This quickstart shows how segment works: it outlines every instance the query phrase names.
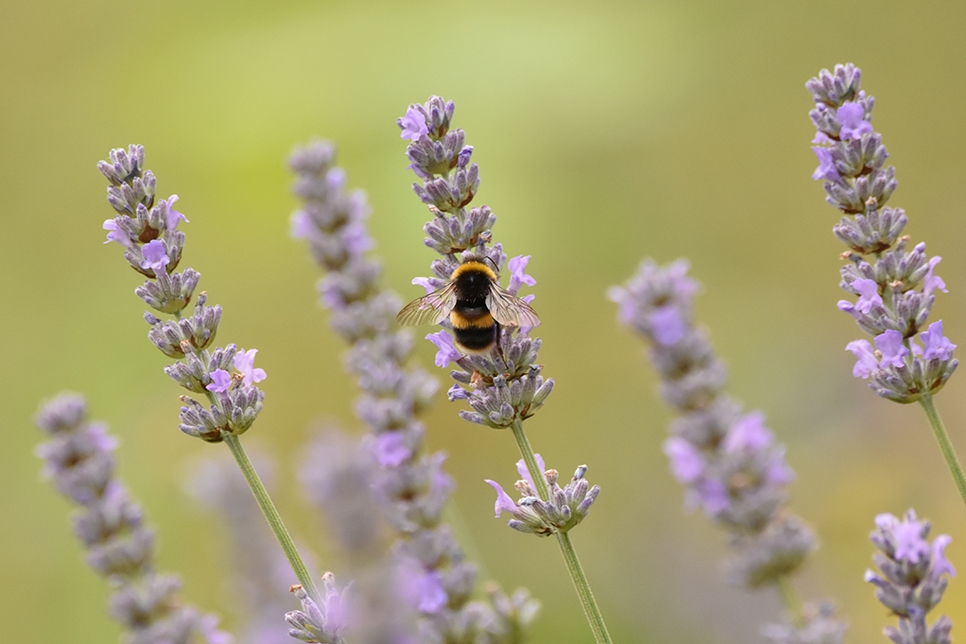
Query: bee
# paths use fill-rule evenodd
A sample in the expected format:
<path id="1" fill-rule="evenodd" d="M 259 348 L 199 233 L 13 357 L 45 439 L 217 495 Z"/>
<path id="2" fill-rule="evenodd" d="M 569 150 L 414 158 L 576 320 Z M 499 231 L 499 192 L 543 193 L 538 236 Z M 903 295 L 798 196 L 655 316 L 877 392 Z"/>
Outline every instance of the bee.
<path id="1" fill-rule="evenodd" d="M 497 273 L 484 263 L 485 258 L 471 254 L 451 273 L 449 282 L 441 288 L 409 303 L 397 315 L 397 322 L 402 325 L 439 324 L 448 316 L 453 328 L 454 346 L 465 354 L 483 354 L 489 352 L 498 342 L 500 326 L 513 327 L 533 327 L 541 325 L 536 313 L 526 302 L 499 286 Z"/>

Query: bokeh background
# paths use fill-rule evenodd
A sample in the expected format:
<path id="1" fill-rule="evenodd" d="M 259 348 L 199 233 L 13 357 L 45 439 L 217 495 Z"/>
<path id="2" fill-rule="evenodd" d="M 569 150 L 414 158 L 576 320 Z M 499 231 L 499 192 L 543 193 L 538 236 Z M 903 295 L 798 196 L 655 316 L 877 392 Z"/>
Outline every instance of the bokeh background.
<path id="1" fill-rule="evenodd" d="M 268 402 L 247 443 L 279 460 L 279 506 L 326 569 L 341 565 L 294 481 L 305 441 L 321 421 L 360 431 L 352 411 L 354 386 L 341 367 L 342 347 L 315 301 L 316 270 L 287 228 L 293 201 L 285 159 L 291 146 L 317 135 L 337 141 L 350 186 L 367 190 L 373 207 L 370 225 L 391 286 L 408 298 L 422 292 L 409 279 L 425 274 L 433 254 L 420 243 L 426 211 L 413 195 L 395 119 L 434 93 L 457 101 L 456 126 L 465 128 L 483 179 L 477 202 L 489 204 L 499 217 L 494 233 L 511 255 L 530 254 L 545 345 L 540 357 L 558 384 L 546 407 L 527 425 L 533 444 L 562 472 L 585 462 L 604 493 L 574 539 L 616 642 L 757 642 L 759 625 L 781 615 L 776 595 L 730 590 L 717 568 L 725 537 L 699 514 L 686 514 L 660 448 L 671 413 L 655 398 L 655 379 L 636 338 L 618 326 L 604 289 L 627 278 L 645 255 L 666 262 L 685 255 L 705 288 L 695 311 L 730 367 L 731 394 L 767 414 L 799 476 L 792 488 L 793 509 L 815 525 L 823 544 L 795 584 L 805 598 L 834 597 L 851 625 L 848 642 L 879 642 L 890 618 L 862 579 L 873 549 L 867 538 L 875 514 L 915 508 L 954 540 L 947 552 L 954 564 L 966 569 L 966 516 L 920 409 L 882 401 L 851 376 L 852 359 L 842 348 L 860 332 L 836 307 L 840 245 L 829 232 L 837 217 L 815 181 L 805 79 L 841 61 L 863 67 L 863 87 L 877 98 L 874 125 L 883 134 L 901 183 L 891 203 L 907 209 L 913 241 L 927 241 L 950 290 L 935 307 L 953 341 L 966 342 L 963 118 L 966 4 L 951 2 L 491 2 L 134 2 L 6 3 L 0 11 L 0 200 L 4 241 L 0 261 L 3 445 L 0 451 L 0 641 L 115 642 L 119 629 L 105 614 L 106 585 L 87 569 L 69 529 L 66 503 L 39 479 L 32 417 L 40 400 L 64 389 L 80 390 L 120 437 L 120 472 L 160 533 L 159 567 L 183 575 L 185 598 L 237 625 L 224 528 L 183 493 L 191 458 L 225 448 L 188 439 L 176 429 L 180 389 L 160 371 L 167 360 L 147 342 L 135 272 L 125 267 L 118 246 L 103 246 L 102 221 L 112 215 L 96 164 L 113 147 L 144 143 L 162 195 L 177 193 L 188 219 L 185 262 L 203 273 L 202 286 L 226 310 L 219 340 L 258 348 Z M 441 396 L 428 421 L 430 447 L 448 452 L 462 539 L 487 578 L 529 587 L 545 606 L 532 634 L 534 643 L 592 641 L 555 544 L 510 531 L 493 517 L 489 477 L 512 483 L 517 455 L 510 434 L 468 425 Z M 965 375 L 959 374 L 937 400 L 956 444 L 966 451 Z M 938 611 L 966 625 L 966 588 L 956 579 Z M 430 343 L 421 343 L 418 359 L 433 369 Z"/>

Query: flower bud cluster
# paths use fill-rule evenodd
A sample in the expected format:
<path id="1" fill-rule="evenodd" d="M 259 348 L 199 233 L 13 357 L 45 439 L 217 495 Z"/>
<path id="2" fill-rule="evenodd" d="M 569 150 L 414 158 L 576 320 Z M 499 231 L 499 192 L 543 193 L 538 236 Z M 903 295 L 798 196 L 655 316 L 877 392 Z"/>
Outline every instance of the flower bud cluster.
<path id="1" fill-rule="evenodd" d="M 585 477 L 587 465 L 579 466 L 570 482 L 562 489 L 558 483 L 558 472 L 552 469 L 546 470 L 542 457 L 536 453 L 535 458 L 549 488 L 549 501 L 542 500 L 523 460 L 518 461 L 517 470 L 523 478 L 514 485 L 522 497 L 515 503 L 496 481 L 486 480 L 497 492 L 495 510 L 497 519 L 506 511 L 514 517 L 507 522 L 510 527 L 521 532 L 535 534 L 539 536 L 549 536 L 557 532 L 567 532 L 581 522 L 589 512 L 600 491 L 597 485 L 591 487 Z"/>
<path id="2" fill-rule="evenodd" d="M 117 443 L 102 424 L 86 421 L 86 402 L 78 395 L 63 394 L 43 405 L 35 422 L 49 437 L 49 441 L 38 448 L 37 453 L 45 462 L 43 474 L 52 480 L 59 491 L 81 507 L 73 519 L 74 531 L 86 550 L 87 564 L 110 582 L 114 589 L 110 602 L 110 614 L 124 626 L 128 643 L 151 644 L 157 642 L 188 644 L 201 637 L 209 644 L 231 644 L 231 636 L 217 630 L 217 618 L 212 615 L 203 615 L 177 598 L 180 582 L 176 576 L 154 573 L 154 532 L 145 525 L 142 509 L 132 500 L 124 486 L 114 475 L 115 464 L 113 453 Z"/>
<path id="3" fill-rule="evenodd" d="M 288 632 L 291 637 L 304 642 L 319 644 L 345 644 L 343 634 L 346 628 L 344 605 L 351 587 L 347 586 L 340 591 L 337 587 L 334 576 L 331 572 L 326 572 L 323 576 L 325 595 L 321 605 L 317 605 L 309 596 L 301 585 L 292 585 L 291 592 L 301 601 L 302 609 L 289 612 L 284 617 L 291 627 Z"/>
<path id="4" fill-rule="evenodd" d="M 492 228 L 497 218 L 487 206 L 468 208 L 479 187 L 479 168 L 471 160 L 473 148 L 466 144 L 463 129 L 449 129 L 456 104 L 433 95 L 427 103 L 410 105 L 405 115 L 397 120 L 402 138 L 410 140 L 406 152 L 412 170 L 423 182 L 413 184 L 414 193 L 429 207 L 432 218 L 423 228 L 427 235 L 424 243 L 442 256 L 431 263 L 432 276 L 416 278 L 413 283 L 423 286 L 428 294 L 446 285 L 454 272 L 469 256 L 482 257 L 500 273 L 507 259 L 500 243 L 492 243 Z M 442 368 L 452 362 L 461 368 L 450 374 L 458 384 L 449 390 L 449 401 L 467 400 L 474 411 L 460 411 L 460 416 L 468 421 L 496 428 L 506 428 L 533 415 L 553 389 L 553 380 L 541 377 L 542 366 L 536 363 L 541 340 L 530 336 L 530 328 L 500 326 L 495 349 L 481 355 L 463 355 L 454 345 L 449 322 L 444 321 L 444 330 L 425 336 L 439 348 L 435 363 Z M 531 256 L 519 256 L 509 260 L 510 282 L 506 290 L 515 296 L 522 285 L 535 286 L 535 280 L 524 271 Z M 521 298 L 529 304 L 534 295 Z"/>
<path id="5" fill-rule="evenodd" d="M 380 285 L 381 266 L 365 254 L 373 245 L 364 223 L 369 210 L 364 192 L 345 192 L 345 172 L 335 165 L 335 147 L 328 142 L 316 141 L 293 151 L 289 163 L 296 176 L 294 192 L 302 201 L 302 207 L 292 215 L 292 236 L 306 241 L 317 264 L 325 273 L 319 284 L 321 303 L 332 312 L 331 327 L 350 345 L 344 364 L 357 378 L 361 393 L 355 410 L 370 430 L 369 447 L 379 468 L 372 485 L 383 513 L 398 533 L 397 554 L 405 564 L 403 584 L 410 589 L 410 598 L 420 616 L 419 628 L 430 640 L 480 642 L 494 623 L 502 623 L 500 614 L 485 604 L 470 601 L 476 582 L 476 567 L 464 558 L 463 552 L 442 520 L 442 511 L 455 483 L 443 470 L 444 453 L 427 454 L 422 441 L 426 430 L 419 418 L 430 405 L 438 387 L 437 381 L 421 369 L 404 367 L 413 350 L 412 334 L 394 324 L 401 302 L 397 296 Z M 444 110 L 430 119 L 436 130 L 445 129 L 448 118 Z"/>
<path id="6" fill-rule="evenodd" d="M 869 537 L 880 551 L 872 557 L 880 572 L 868 570 L 865 575 L 866 581 L 876 586 L 876 598 L 900 619 L 898 627 L 887 627 L 884 632 L 896 644 L 949 644 L 952 623 L 946 616 L 940 617 L 930 628 L 926 623 L 926 614 L 939 603 L 948 583 L 948 577 L 954 577 L 956 573 L 951 563 L 945 558 L 944 549 L 952 541 L 948 535 L 940 535 L 930 544 L 927 540 L 931 525 L 926 521 L 919 521 L 914 510 L 910 509 L 901 520 L 890 514 L 881 514 L 875 518 L 876 528 Z"/>
<path id="7" fill-rule="evenodd" d="M 673 475 L 686 487 L 687 506 L 700 508 L 731 534 L 732 555 L 724 562 L 728 580 L 737 585 L 753 587 L 774 583 L 795 571 L 815 547 L 815 536 L 806 523 L 786 509 L 786 487 L 795 475 L 785 461 L 785 450 L 766 427 L 761 412 L 743 414 L 740 405 L 725 393 L 726 368 L 715 354 L 705 331 L 695 327 L 692 317 L 692 300 L 700 286 L 687 275 L 688 263 L 682 259 L 662 268 L 649 259 L 642 262 L 638 271 L 623 287 L 612 287 L 607 295 L 619 306 L 619 320 L 645 337 L 650 343 L 649 356 L 660 376 L 660 396 L 681 415 L 671 425 L 671 436 L 663 443 Z"/>
<path id="8" fill-rule="evenodd" d="M 253 384 L 265 379 L 265 372 L 252 365 L 257 350 L 239 351 L 235 345 L 212 348 L 222 314 L 221 306 L 207 306 L 207 295 L 203 292 L 197 296 L 192 314 L 185 313 L 200 279 L 200 274 L 189 267 L 180 273 L 174 271 L 181 259 L 186 235 L 176 228 L 186 217 L 173 208 L 179 197 L 175 195 L 155 203 L 156 179 L 151 170 L 144 170 L 144 147 L 132 144 L 127 150 L 112 149 L 108 161 L 99 161 L 98 168 L 108 180 L 108 201 L 118 214 L 102 224 L 108 232 L 106 243 L 115 241 L 124 248 L 124 256 L 132 267 L 147 278 L 134 292 L 156 311 L 174 315 L 174 319 L 164 320 L 147 311 L 143 317 L 150 326 L 148 338 L 161 352 L 178 361 L 164 368 L 166 373 L 186 390 L 208 396 L 211 403 L 210 409 L 190 398 L 181 397 L 187 406 L 181 408 L 181 431 L 210 442 L 220 442 L 228 434 L 241 434 L 249 429 L 262 408 L 264 393 Z"/>
<path id="9" fill-rule="evenodd" d="M 851 315 L 862 330 L 874 337 L 876 349 L 866 340 L 857 340 L 846 347 L 859 358 L 853 374 L 869 380 L 870 387 L 881 396 L 902 403 L 911 403 L 942 388 L 959 363 L 951 357 L 955 345 L 942 335 L 942 321 L 931 324 L 921 335 L 923 347 L 914 338 L 925 327 L 938 291 L 946 292 L 945 283 L 933 272 L 941 257 L 927 257 L 924 242 L 907 251 L 910 237 L 901 235 L 908 219 L 901 208 L 884 207 L 897 186 L 894 166 L 884 166 L 889 154 L 871 124 L 874 99 L 860 89 L 861 71 L 853 65 L 837 65 L 832 73 L 825 69 L 805 84 L 816 104 L 809 115 L 817 130 L 813 150 L 821 162 L 812 179 L 823 180 L 828 202 L 846 214 L 832 230 L 848 249 L 842 256 L 850 262 L 841 268 L 841 288 L 858 299 L 854 302 L 845 299 L 837 304 L 841 310 Z"/>
<path id="10" fill-rule="evenodd" d="M 846 628 L 845 622 L 835 618 L 835 607 L 830 601 L 807 603 L 803 609 L 803 623 L 797 625 L 789 624 L 767 624 L 762 629 L 762 634 L 773 644 L 843 644 Z"/>

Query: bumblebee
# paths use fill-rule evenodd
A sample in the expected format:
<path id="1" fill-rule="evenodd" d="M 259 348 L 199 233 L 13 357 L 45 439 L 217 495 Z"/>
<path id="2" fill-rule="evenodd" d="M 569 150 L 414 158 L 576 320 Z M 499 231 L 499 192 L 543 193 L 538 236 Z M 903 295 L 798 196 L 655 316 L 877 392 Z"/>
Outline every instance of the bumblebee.
<path id="1" fill-rule="evenodd" d="M 452 326 L 456 348 L 466 354 L 483 354 L 488 352 L 497 344 L 500 326 L 513 327 L 534 327 L 540 325 L 540 321 L 533 309 L 524 301 L 499 286 L 497 273 L 484 263 L 483 257 L 473 255 L 466 257 L 461 265 L 454 269 L 447 284 L 441 288 L 409 303 L 397 315 L 397 323 L 412 326 L 430 323 L 439 324 L 448 316 Z"/>

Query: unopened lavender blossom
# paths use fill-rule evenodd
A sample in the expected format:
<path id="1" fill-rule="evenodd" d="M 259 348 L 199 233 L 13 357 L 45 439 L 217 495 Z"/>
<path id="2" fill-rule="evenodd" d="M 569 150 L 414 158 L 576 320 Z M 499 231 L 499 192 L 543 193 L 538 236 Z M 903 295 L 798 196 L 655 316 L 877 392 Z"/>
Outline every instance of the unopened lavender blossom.
<path id="1" fill-rule="evenodd" d="M 535 454 L 539 467 L 543 471 L 550 494 L 549 501 L 542 501 L 523 459 L 517 462 L 517 469 L 522 479 L 517 481 L 515 487 L 522 497 L 515 503 L 498 483 L 491 480 L 485 481 L 497 491 L 495 512 L 498 519 L 504 511 L 514 517 L 507 523 L 510 527 L 521 532 L 536 534 L 540 536 L 549 536 L 558 531 L 566 532 L 581 522 L 587 515 L 600 490 L 598 485 L 591 487 L 585 477 L 587 466 L 583 465 L 577 469 L 571 481 L 562 489 L 558 484 L 558 471 L 551 469 L 546 471 L 542 456 Z"/>
<path id="2" fill-rule="evenodd" d="M 178 196 L 155 202 L 156 180 L 152 172 L 144 169 L 144 147 L 132 144 L 128 150 L 112 149 L 108 161 L 98 162 L 98 168 L 109 181 L 107 200 L 118 215 L 104 222 L 103 228 L 109 231 L 106 243 L 117 242 L 123 249 L 127 263 L 147 280 L 134 292 L 156 311 L 172 315 L 173 319 L 163 320 L 147 311 L 143 317 L 150 326 L 148 337 L 164 354 L 178 360 L 165 368 L 165 373 L 190 392 L 205 395 L 209 404 L 205 405 L 188 396 L 181 396 L 180 431 L 208 442 L 226 442 L 298 579 L 310 596 L 321 601 L 318 591 L 279 515 L 239 441 L 239 436 L 251 427 L 262 408 L 265 393 L 254 384 L 266 378 L 265 370 L 253 366 L 257 349 L 241 350 L 234 344 L 212 348 L 222 313 L 221 306 L 208 307 L 206 293 L 198 294 L 192 313 L 187 309 L 201 275 L 189 267 L 180 273 L 175 271 L 181 259 L 185 236 L 177 227 L 187 217 L 173 208 Z"/>
<path id="3" fill-rule="evenodd" d="M 759 412 L 743 413 L 740 404 L 725 394 L 726 368 L 715 354 L 705 331 L 696 327 L 692 319 L 692 300 L 700 285 L 687 275 L 688 263 L 681 259 L 664 268 L 647 259 L 641 263 L 637 273 L 622 287 L 612 287 L 607 295 L 619 306 L 619 320 L 650 341 L 650 357 L 661 379 L 660 396 L 681 415 L 671 424 L 671 436 L 663 443 L 673 475 L 686 487 L 686 505 L 701 510 L 730 533 L 731 554 L 723 564 L 730 583 L 751 588 L 773 583 L 785 590 L 785 579 L 795 572 L 815 546 L 815 537 L 810 527 L 786 508 L 786 486 L 795 476 L 785 461 L 784 449 L 764 423 L 764 415 Z"/>
<path id="4" fill-rule="evenodd" d="M 477 192 L 480 182 L 478 165 L 471 162 L 473 146 L 464 145 L 465 134 L 462 129 L 449 129 L 456 105 L 433 95 L 425 105 L 413 104 L 397 122 L 404 138 L 410 140 L 406 152 L 412 170 L 422 182 L 413 184 L 413 189 L 434 217 L 423 227 L 427 235 L 423 242 L 442 256 L 431 263 L 432 277 L 417 277 L 412 281 L 431 292 L 447 284 L 453 272 L 469 256 L 485 258 L 499 273 L 507 258 L 500 243 L 492 243 L 492 228 L 497 219 L 488 206 L 468 207 Z M 427 336 L 438 348 L 436 364 L 442 368 L 453 362 L 461 369 L 450 372 L 456 383 L 448 392 L 449 400 L 466 400 L 473 410 L 459 412 L 465 420 L 498 428 L 506 428 L 533 415 L 543 405 L 553 386 L 553 379 L 543 379 L 537 359 L 542 340 L 530 337 L 531 328 L 499 326 L 497 349 L 482 355 L 464 355 L 455 349 L 450 332 L 446 329 Z M 509 261 L 510 280 L 506 290 L 515 296 L 522 285 L 532 286 L 537 282 L 525 272 L 530 256 L 517 256 Z M 522 298 L 529 303 L 533 295 Z"/>
<path id="5" fill-rule="evenodd" d="M 412 104 L 397 122 L 402 131 L 401 138 L 409 140 L 406 153 L 411 169 L 421 181 L 413 184 L 413 190 L 430 211 L 432 218 L 423 228 L 427 235 L 424 244 L 442 256 L 431 263 L 432 276 L 413 278 L 413 283 L 424 287 L 427 295 L 444 287 L 454 276 L 454 271 L 470 260 L 490 265 L 498 278 L 507 258 L 500 243 L 493 243 L 492 230 L 497 218 L 487 206 L 468 208 L 480 186 L 479 167 L 471 161 L 473 147 L 465 144 L 464 130 L 450 128 L 456 104 L 433 95 L 425 104 Z M 452 326 L 444 314 L 441 324 L 445 329 L 425 336 L 438 347 L 435 363 L 442 368 L 454 363 L 461 369 L 451 371 L 451 376 L 457 383 L 448 390 L 449 401 L 466 400 L 473 411 L 460 410 L 459 414 L 465 420 L 499 429 L 511 428 L 543 510 L 556 508 L 522 424 L 542 406 L 553 389 L 553 379 L 543 379 L 541 366 L 537 361 L 541 340 L 530 337 L 531 327 L 496 324 L 495 343 L 490 350 L 478 354 L 462 355 L 448 329 Z M 570 517 L 553 514 L 555 535 L 597 644 L 610 643 L 610 636 L 569 537 Z M 536 280 L 525 272 L 531 256 L 520 256 L 510 259 L 508 266 L 511 275 L 505 296 L 516 298 L 521 286 L 535 286 Z M 495 325 L 491 301 L 492 291 L 483 308 Z M 534 296 L 528 295 L 520 299 L 529 304 Z"/>
<path id="6" fill-rule="evenodd" d="M 242 626 L 237 629 L 239 644 L 283 644 L 292 642 L 281 616 L 291 609 L 290 585 L 292 572 L 286 559 L 276 545 L 274 536 L 265 524 L 244 478 L 230 459 L 206 456 L 198 458 L 184 486 L 185 490 L 207 508 L 216 511 L 225 521 L 232 558 L 230 584 L 233 606 Z M 274 470 L 273 464 L 263 456 L 251 455 L 267 487 L 271 488 Z"/>
<path id="7" fill-rule="evenodd" d="M 773 644 L 843 644 L 846 628 L 845 622 L 835 618 L 835 608 L 831 602 L 826 601 L 808 604 L 804 608 L 803 622 L 796 624 L 770 624 L 762 627 L 762 634 Z"/>
<path id="8" fill-rule="evenodd" d="M 880 571 L 866 570 L 865 580 L 876 586 L 876 598 L 900 619 L 897 627 L 888 626 L 883 633 L 896 644 L 949 644 L 952 622 L 943 615 L 929 627 L 925 617 L 940 601 L 948 583 L 948 577 L 956 577 L 955 569 L 945 556 L 944 549 L 952 541 L 948 535 L 939 535 L 930 543 L 927 539 L 930 529 L 930 523 L 918 520 L 915 510 L 910 509 L 901 520 L 890 514 L 881 514 L 875 518 L 876 528 L 871 534 L 871 539 L 880 552 L 874 554 L 873 561 Z"/>
<path id="9" fill-rule="evenodd" d="M 874 98 L 860 89 L 861 71 L 852 64 L 836 65 L 832 73 L 825 69 L 805 84 L 817 104 L 809 115 L 817 130 L 813 148 L 820 163 L 812 178 L 823 181 L 828 203 L 846 213 L 832 231 L 849 249 L 842 256 L 849 261 L 841 270 L 841 288 L 858 299 L 839 301 L 838 308 L 852 316 L 862 330 L 874 337 L 875 347 L 862 338 L 845 347 L 858 358 L 853 375 L 869 380 L 869 385 L 878 395 L 902 403 L 911 403 L 940 390 L 959 364 L 951 355 L 956 346 L 944 337 L 941 320 L 926 326 L 937 292 L 947 292 L 945 284 L 935 273 L 940 256 L 929 257 L 922 242 L 907 250 L 910 238 L 901 234 L 908 220 L 903 209 L 885 206 L 897 186 L 894 166 L 886 165 L 888 154 L 881 137 L 871 126 Z"/>
<path id="10" fill-rule="evenodd" d="M 299 584 L 290 588 L 302 605 L 302 610 L 291 611 L 284 616 L 291 627 L 288 635 L 300 641 L 317 644 L 345 644 L 344 633 L 346 629 L 345 613 L 344 608 L 349 587 L 338 588 L 334 576 L 330 571 L 322 575 L 325 591 L 324 597 L 319 603 L 312 599 Z"/>
<path id="11" fill-rule="evenodd" d="M 217 629 L 218 617 L 202 614 L 176 596 L 181 584 L 177 576 L 155 573 L 153 560 L 154 533 L 145 523 L 142 510 L 131 498 L 122 483 L 116 478 L 113 452 L 117 443 L 103 424 L 87 421 L 85 399 L 75 394 L 62 394 L 41 407 L 35 422 L 49 437 L 49 441 L 38 447 L 37 454 L 45 460 L 44 476 L 52 480 L 59 491 L 81 508 L 73 518 L 74 532 L 85 547 L 88 564 L 111 584 L 110 614 L 124 627 L 123 641 L 129 644 L 187 644 L 202 641 L 212 644 L 231 644 L 231 636 Z"/>
<path id="12" fill-rule="evenodd" d="M 501 613 L 500 608 L 470 601 L 476 584 L 476 567 L 466 559 L 441 515 L 453 487 L 453 481 L 443 470 L 443 453 L 425 454 L 423 444 L 425 428 L 419 418 L 431 403 L 439 383 L 422 370 L 404 366 L 414 348 L 411 333 L 396 327 L 394 319 L 401 303 L 396 295 L 380 286 L 381 266 L 365 254 L 373 245 L 363 222 L 369 211 L 364 192 L 345 193 L 345 173 L 335 165 L 335 147 L 319 140 L 294 151 L 289 162 L 297 177 L 294 191 L 303 201 L 303 207 L 292 215 L 292 236 L 306 240 L 317 264 L 326 273 L 319 283 L 321 303 L 332 312 L 331 326 L 351 346 L 344 364 L 357 377 L 361 394 L 355 410 L 370 430 L 369 446 L 380 469 L 374 482 L 381 508 L 398 534 L 398 555 L 408 566 L 404 579 L 408 581 L 411 599 L 420 615 L 419 627 L 424 637 L 445 642 L 491 642 L 493 632 L 517 632 L 527 624 L 515 622 L 515 615 Z"/>

